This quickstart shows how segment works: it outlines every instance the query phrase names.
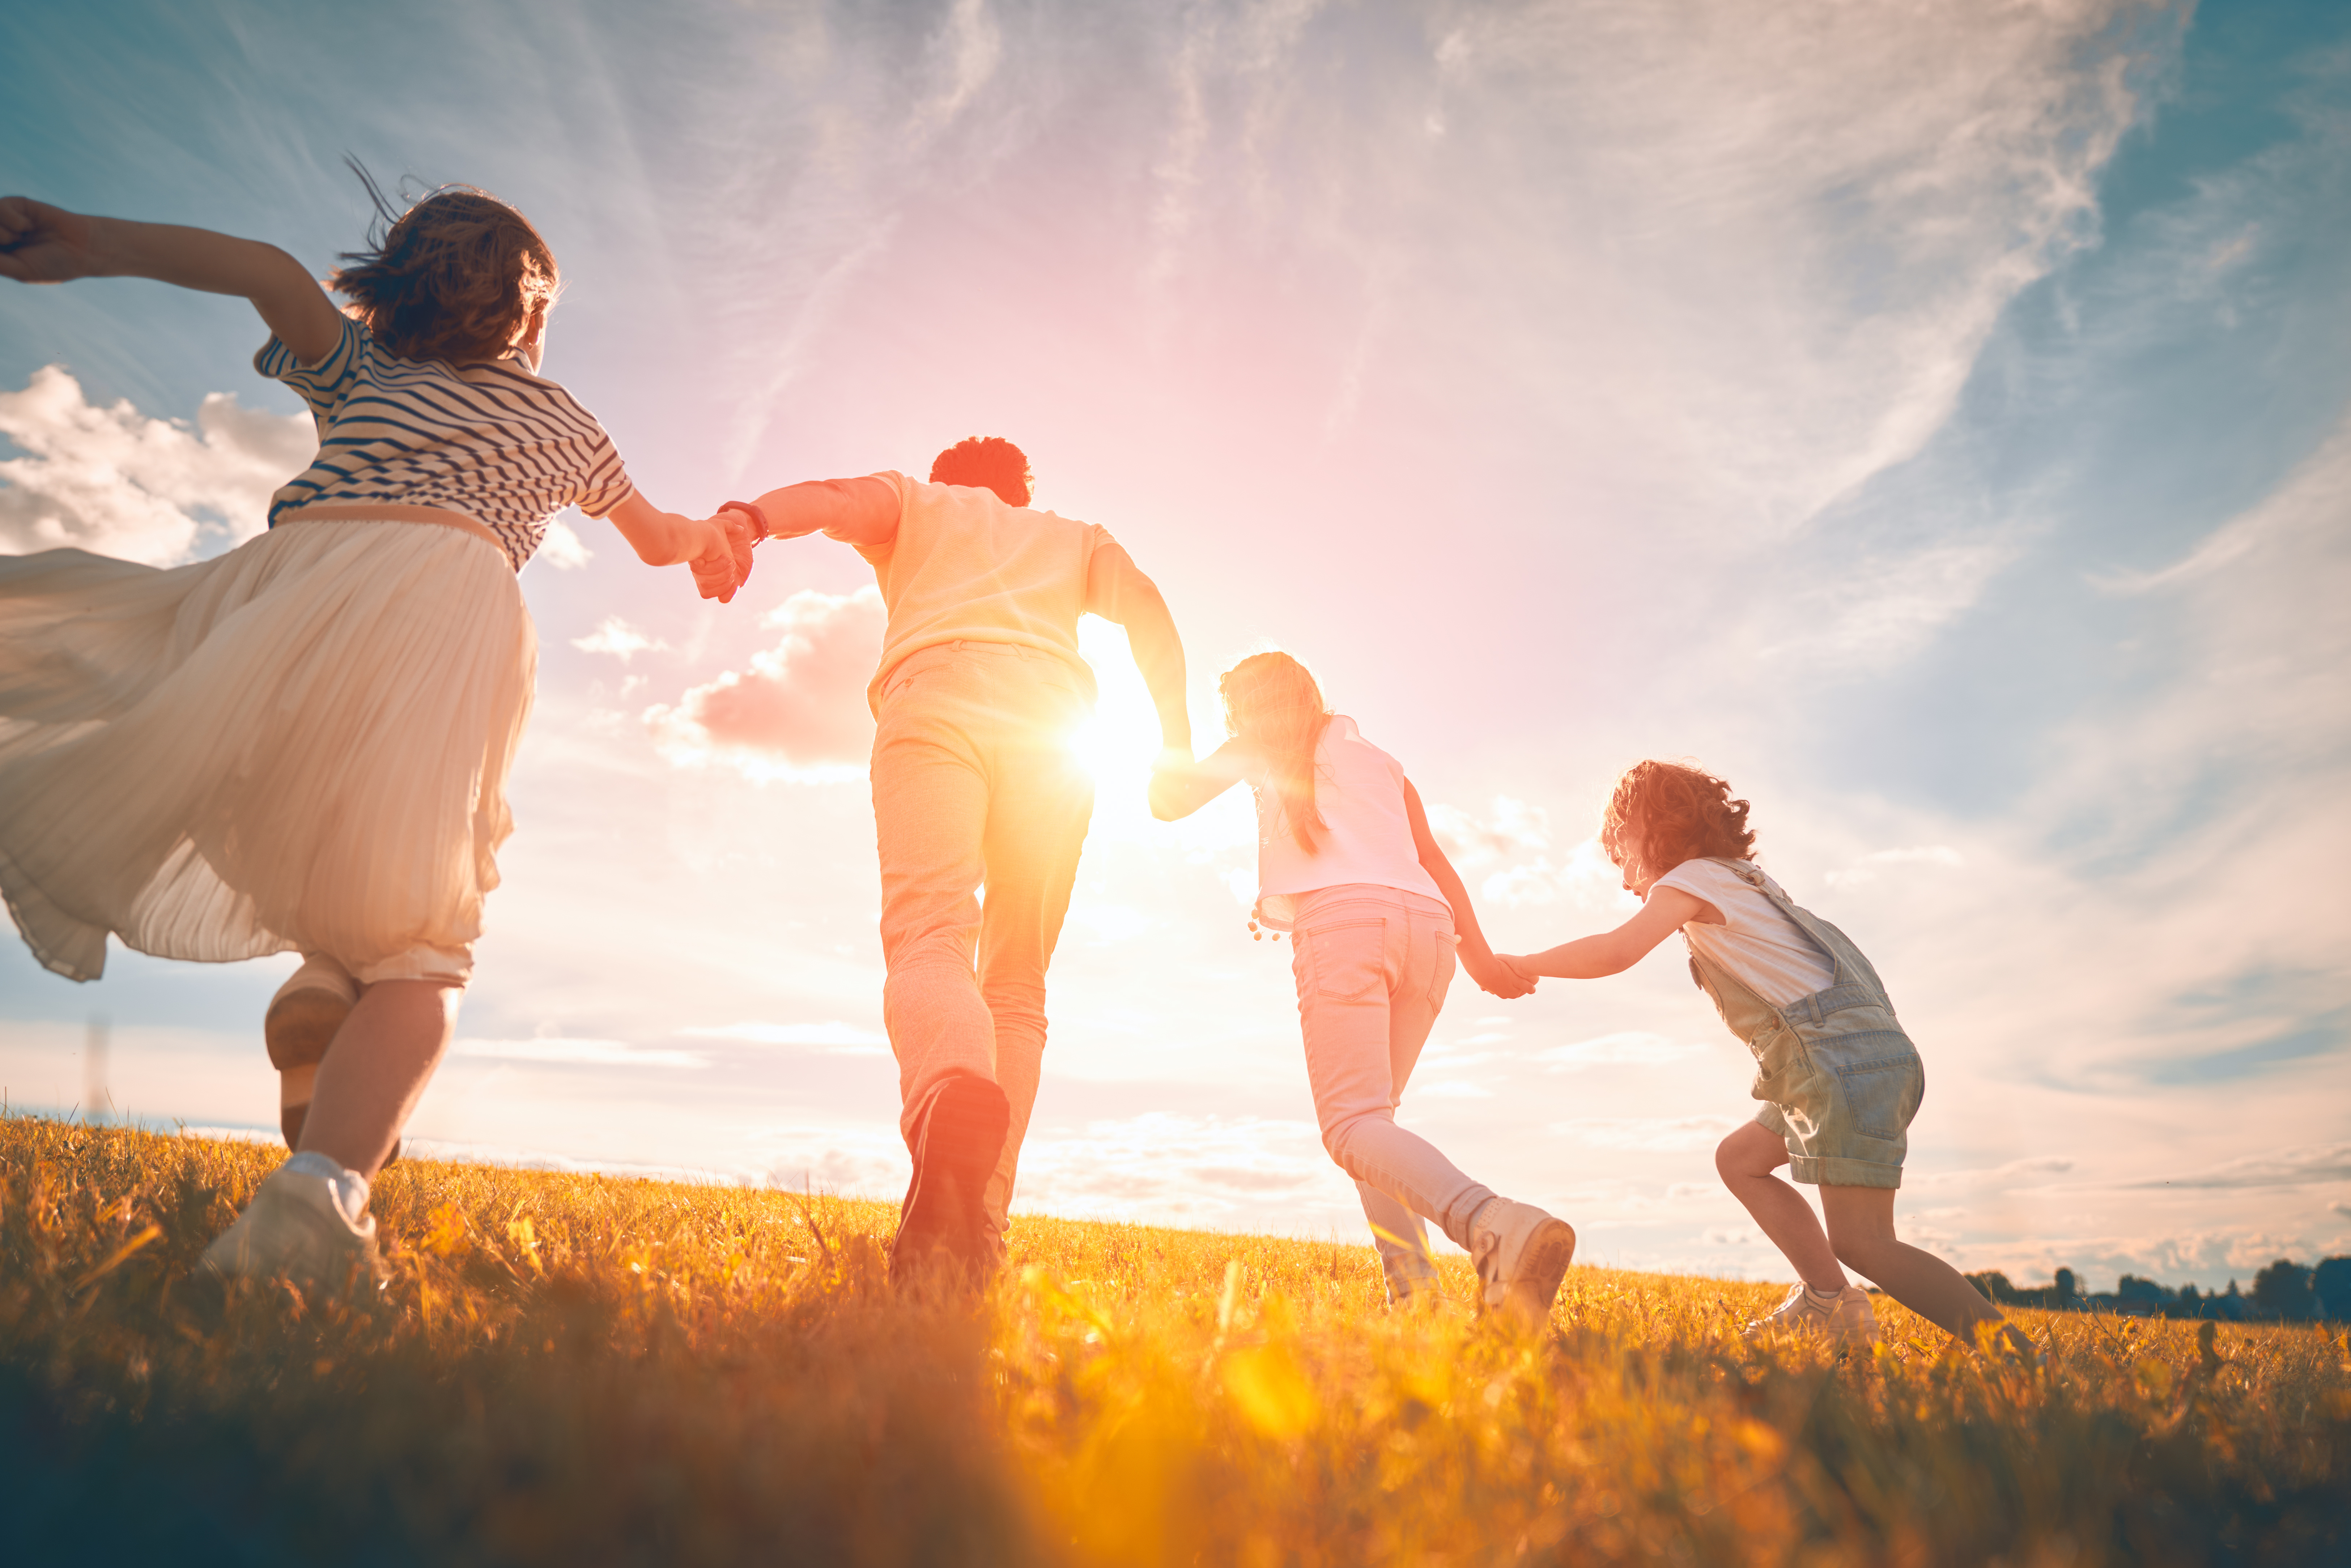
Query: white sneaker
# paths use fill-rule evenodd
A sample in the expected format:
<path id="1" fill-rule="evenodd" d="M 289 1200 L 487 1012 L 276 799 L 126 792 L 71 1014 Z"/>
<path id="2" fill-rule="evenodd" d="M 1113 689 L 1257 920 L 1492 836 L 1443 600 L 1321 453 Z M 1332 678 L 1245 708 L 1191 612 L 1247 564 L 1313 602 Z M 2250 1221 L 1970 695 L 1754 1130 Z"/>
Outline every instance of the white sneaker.
<path id="1" fill-rule="evenodd" d="M 1838 1296 L 1825 1299 L 1799 1281 L 1779 1308 L 1745 1326 L 1745 1337 L 1755 1338 L 1776 1330 L 1804 1335 L 1825 1334 L 1834 1343 L 1876 1344 L 1881 1335 L 1868 1293 L 1849 1283 Z"/>
<path id="2" fill-rule="evenodd" d="M 1498 1197 L 1481 1207 L 1472 1231 L 1472 1258 L 1484 1288 L 1484 1304 L 1489 1311 L 1505 1311 L 1532 1325 L 1548 1322 L 1553 1301 L 1574 1253 L 1575 1235 L 1571 1226 L 1534 1206 Z"/>
<path id="3" fill-rule="evenodd" d="M 384 1277 L 376 1246 L 376 1221 L 364 1208 L 364 1185 L 360 1187 L 360 1210 L 356 1219 L 349 1213 L 337 1179 L 308 1169 L 297 1169 L 290 1161 L 265 1179 L 238 1219 L 205 1249 L 201 1264 L 224 1278 L 283 1279 L 308 1291 L 340 1288 L 357 1277 L 380 1287 Z M 297 1160 L 322 1160 L 322 1156 L 305 1155 Z"/>

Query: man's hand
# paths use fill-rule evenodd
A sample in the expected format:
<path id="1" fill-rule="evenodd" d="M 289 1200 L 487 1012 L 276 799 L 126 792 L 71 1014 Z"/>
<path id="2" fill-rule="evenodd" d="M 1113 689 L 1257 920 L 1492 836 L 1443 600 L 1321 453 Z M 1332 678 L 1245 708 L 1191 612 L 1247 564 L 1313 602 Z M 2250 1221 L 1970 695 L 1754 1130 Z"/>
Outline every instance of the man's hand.
<path id="1" fill-rule="evenodd" d="M 93 219 L 22 196 L 0 197 L 0 275 L 26 283 L 59 283 L 95 275 L 98 264 L 93 246 Z"/>

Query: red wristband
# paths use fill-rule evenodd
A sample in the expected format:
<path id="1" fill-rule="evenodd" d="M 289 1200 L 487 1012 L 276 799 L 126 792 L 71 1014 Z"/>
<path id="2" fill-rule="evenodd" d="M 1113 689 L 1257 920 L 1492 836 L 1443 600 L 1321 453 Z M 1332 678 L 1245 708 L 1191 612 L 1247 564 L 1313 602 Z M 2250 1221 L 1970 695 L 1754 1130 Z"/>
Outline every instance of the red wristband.
<path id="1" fill-rule="evenodd" d="M 772 531 L 762 509 L 754 503 L 729 500 L 722 505 L 720 511 L 730 509 L 738 510 L 749 517 L 757 528 L 754 543 L 772 536 Z"/>

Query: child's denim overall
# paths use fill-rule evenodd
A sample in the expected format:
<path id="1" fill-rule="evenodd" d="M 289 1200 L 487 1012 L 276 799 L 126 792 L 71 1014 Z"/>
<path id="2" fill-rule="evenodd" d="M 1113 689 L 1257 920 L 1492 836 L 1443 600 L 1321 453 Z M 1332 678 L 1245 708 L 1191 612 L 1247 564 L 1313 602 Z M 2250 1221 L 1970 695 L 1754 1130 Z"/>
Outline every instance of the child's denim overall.
<path id="1" fill-rule="evenodd" d="M 1797 906 L 1750 863 L 1716 860 L 1768 900 L 1819 947 L 1834 968 L 1830 987 L 1776 1009 L 1718 965 L 1690 952 L 1692 978 L 1709 995 L 1728 1027 L 1749 1045 L 1759 1065 L 1750 1094 L 1766 1104 L 1755 1119 L 1783 1138 L 1791 1155 L 1790 1176 L 1803 1183 L 1898 1188 L 1908 1126 L 1924 1097 L 1924 1067 L 1869 962 L 1837 927 Z"/>

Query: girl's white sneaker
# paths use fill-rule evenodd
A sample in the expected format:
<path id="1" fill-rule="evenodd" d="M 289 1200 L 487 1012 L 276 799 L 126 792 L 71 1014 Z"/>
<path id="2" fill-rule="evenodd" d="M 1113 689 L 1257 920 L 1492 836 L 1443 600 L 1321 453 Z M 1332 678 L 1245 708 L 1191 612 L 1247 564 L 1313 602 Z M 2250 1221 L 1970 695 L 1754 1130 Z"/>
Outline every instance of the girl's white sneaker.
<path id="1" fill-rule="evenodd" d="M 1472 1258 L 1484 1288 L 1484 1304 L 1489 1311 L 1502 1311 L 1533 1326 L 1545 1323 L 1575 1249 L 1575 1235 L 1571 1226 L 1534 1206 L 1498 1197 L 1480 1207 L 1472 1227 Z"/>
<path id="2" fill-rule="evenodd" d="M 340 1178 L 296 1166 L 297 1162 L 331 1163 L 316 1155 L 301 1155 L 264 1179 L 242 1215 L 203 1254 L 202 1266 L 225 1278 L 283 1279 L 307 1291 L 342 1289 L 360 1280 L 371 1288 L 382 1283 L 383 1272 L 376 1247 L 376 1221 L 365 1208 L 365 1184 L 359 1183 L 357 1218 L 349 1212 L 351 1196 L 347 1189 L 360 1179 L 346 1171 Z"/>
<path id="3" fill-rule="evenodd" d="M 1745 1326 L 1745 1337 L 1755 1338 L 1773 1331 L 1825 1335 L 1834 1343 L 1876 1344 L 1880 1337 L 1879 1327 L 1866 1291 L 1849 1284 L 1836 1297 L 1822 1297 L 1799 1281 L 1779 1308 Z"/>

